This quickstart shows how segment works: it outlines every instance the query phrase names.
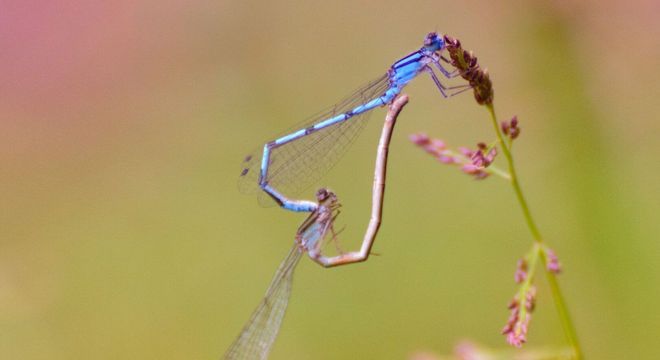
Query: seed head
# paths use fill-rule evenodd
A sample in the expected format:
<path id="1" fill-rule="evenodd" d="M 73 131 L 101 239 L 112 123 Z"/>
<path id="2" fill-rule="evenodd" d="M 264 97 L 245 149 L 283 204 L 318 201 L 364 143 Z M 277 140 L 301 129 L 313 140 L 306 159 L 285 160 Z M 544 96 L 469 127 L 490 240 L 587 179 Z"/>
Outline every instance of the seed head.
<path id="1" fill-rule="evenodd" d="M 555 252 L 551 249 L 546 247 L 545 249 L 544 249 L 547 260 L 547 270 L 556 274 L 560 273 L 561 271 L 561 265 Z"/>
<path id="2" fill-rule="evenodd" d="M 527 262 L 523 259 L 519 259 L 518 262 L 516 271 L 514 275 L 515 282 L 519 284 L 523 282 L 527 277 Z"/>
<path id="3" fill-rule="evenodd" d="M 517 138 L 518 137 L 520 133 L 520 129 L 518 126 L 518 121 L 517 116 L 515 116 L 509 121 L 503 121 L 501 124 L 501 128 L 503 133 L 507 136 L 512 139 L 512 140 Z"/>
<path id="4" fill-rule="evenodd" d="M 459 40 L 446 35 L 444 37 L 447 50 L 451 60 L 451 64 L 459 70 L 463 79 L 467 80 L 472 87 L 476 101 L 481 105 L 488 105 L 492 104 L 494 95 L 492 84 L 486 69 L 481 69 L 478 63 L 477 57 L 471 52 L 463 49 Z"/>

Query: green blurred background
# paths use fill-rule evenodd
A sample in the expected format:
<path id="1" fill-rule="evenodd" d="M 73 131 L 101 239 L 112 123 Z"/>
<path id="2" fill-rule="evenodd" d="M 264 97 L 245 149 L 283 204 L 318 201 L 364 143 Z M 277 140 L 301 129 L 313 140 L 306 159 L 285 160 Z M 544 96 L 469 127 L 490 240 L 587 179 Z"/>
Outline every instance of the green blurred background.
<path id="1" fill-rule="evenodd" d="M 9 0 L 0 3 L 0 359 L 216 359 L 225 351 L 257 304 L 305 215 L 260 207 L 254 197 L 240 195 L 235 183 L 243 155 L 270 137 L 341 98 L 351 90 L 383 73 L 392 62 L 419 47 L 426 33 L 435 30 L 459 37 L 489 70 L 494 83 L 496 108 L 502 120 L 518 114 L 523 131 L 514 148 L 524 189 L 543 233 L 565 266 L 560 281 L 588 359 L 660 359 L 659 259 L 660 163 L 658 84 L 660 80 L 658 5 L 652 1 L 509 1 L 412 1 L 354 2 L 170 1 L 54 2 Z M 508 347 L 499 332 L 508 317 L 507 304 L 516 289 L 512 278 L 516 261 L 532 243 L 510 188 L 497 177 L 477 183 L 453 168 L 443 166 L 408 142 L 408 134 L 423 130 L 456 146 L 494 139 L 486 111 L 475 104 L 470 93 L 444 101 L 428 78 L 421 77 L 405 90 L 412 97 L 395 130 L 391 151 L 384 220 L 374 251 L 380 254 L 361 264 L 326 271 L 304 258 L 297 271 L 292 302 L 271 359 L 404 359 L 420 349 L 446 355 L 463 338 L 495 348 Z M 339 165 L 304 196 L 311 198 L 316 186 L 331 186 L 346 205 L 338 223 L 347 227 L 341 238 L 345 247 L 358 246 L 369 216 L 373 161 L 383 110 L 378 110 L 364 133 Z M 548 290 L 541 276 L 537 310 L 530 326 L 529 348 L 566 344 Z"/>

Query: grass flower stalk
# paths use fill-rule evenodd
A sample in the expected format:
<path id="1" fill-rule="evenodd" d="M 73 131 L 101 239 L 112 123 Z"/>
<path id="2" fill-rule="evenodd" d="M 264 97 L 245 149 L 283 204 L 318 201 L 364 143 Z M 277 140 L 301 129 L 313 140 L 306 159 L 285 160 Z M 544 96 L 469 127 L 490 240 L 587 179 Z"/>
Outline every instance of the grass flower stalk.
<path id="1" fill-rule="evenodd" d="M 510 183 L 513 189 L 521 209 L 527 225 L 535 242 L 539 245 L 537 250 L 540 254 L 540 257 L 545 269 L 546 277 L 551 290 L 552 295 L 567 341 L 573 350 L 575 355 L 575 359 L 579 360 L 583 358 L 576 332 L 560 287 L 555 272 L 549 270 L 550 264 L 547 253 L 542 245 L 544 241 L 539 229 L 535 222 L 526 199 L 523 193 L 516 170 L 513 156 L 510 150 L 510 146 L 506 142 L 499 126 L 493 104 L 491 103 L 485 105 L 489 113 L 496 133 L 501 146 L 502 152 L 507 160 L 510 178 Z"/>
<path id="2" fill-rule="evenodd" d="M 517 199 L 527 225 L 533 238 L 534 244 L 531 255 L 533 260 L 540 258 L 544 266 L 546 276 L 564 333 L 568 343 L 572 349 L 575 359 L 584 359 L 573 323 L 556 276 L 559 272 L 559 265 L 555 254 L 544 245 L 544 240 L 531 212 L 527 201 L 522 191 L 516 169 L 513 155 L 511 151 L 512 140 L 518 136 L 520 131 L 517 118 L 512 119 L 510 123 L 499 124 L 493 104 L 494 94 L 491 81 L 487 71 L 480 68 L 476 58 L 472 53 L 462 49 L 460 41 L 448 36 L 444 36 L 452 65 L 456 67 L 464 79 L 468 81 L 473 88 L 475 99 L 479 104 L 485 106 L 490 115 L 491 121 L 503 154 L 508 164 L 509 180 Z M 532 274 L 527 274 L 520 291 L 529 291 L 529 285 L 525 288 L 525 284 L 531 283 Z M 535 264 L 529 263 L 529 271 L 534 271 L 533 267 Z M 526 316 L 525 306 L 522 307 L 523 316 Z M 523 322 L 527 320 L 523 318 Z"/>

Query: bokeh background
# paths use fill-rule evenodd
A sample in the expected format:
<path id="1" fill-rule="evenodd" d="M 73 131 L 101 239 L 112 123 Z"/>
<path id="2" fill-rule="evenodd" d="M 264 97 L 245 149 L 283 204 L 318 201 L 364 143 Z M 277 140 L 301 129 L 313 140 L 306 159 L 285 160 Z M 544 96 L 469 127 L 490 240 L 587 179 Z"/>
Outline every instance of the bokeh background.
<path id="1" fill-rule="evenodd" d="M 653 1 L 378 1 L 111 1 L 0 1 L 0 359 L 217 359 L 231 343 L 259 301 L 304 215 L 258 206 L 254 197 L 240 195 L 235 184 L 242 156 L 277 133 L 329 105 L 358 86 L 383 73 L 392 62 L 420 46 L 426 32 L 437 30 L 460 38 L 490 72 L 494 83 L 496 108 L 502 120 L 518 114 L 523 131 L 514 148 L 523 185 L 543 234 L 564 263 L 561 285 L 588 359 L 658 359 L 660 244 L 659 86 L 658 3 Z M 379 255 L 362 264 L 327 271 L 304 258 L 297 270 L 292 301 L 271 359 L 406 359 L 419 350 L 446 355 L 463 338 L 494 348 L 508 347 L 499 332 L 508 317 L 506 305 L 516 289 L 512 278 L 516 262 L 532 243 L 510 188 L 496 177 L 480 183 L 439 163 L 409 143 L 408 134 L 423 130 L 456 146 L 494 139 L 486 111 L 475 104 L 470 93 L 444 101 L 428 79 L 422 76 L 406 89 L 412 100 L 399 120 L 391 149 L 384 222 L 374 249 Z M 373 158 L 384 110 L 378 110 L 364 133 L 337 167 L 304 195 L 309 198 L 317 186 L 330 186 L 339 193 L 345 207 L 339 221 L 344 247 L 356 246 L 368 221 Z M 538 306 L 531 324 L 528 348 L 566 345 L 545 281 L 540 277 Z"/>

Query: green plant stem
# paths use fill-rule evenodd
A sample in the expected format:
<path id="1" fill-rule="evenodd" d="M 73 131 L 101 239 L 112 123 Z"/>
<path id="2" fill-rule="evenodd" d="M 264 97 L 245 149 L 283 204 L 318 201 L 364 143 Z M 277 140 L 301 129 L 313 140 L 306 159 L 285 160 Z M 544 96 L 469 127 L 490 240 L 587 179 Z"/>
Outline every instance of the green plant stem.
<path id="1" fill-rule="evenodd" d="M 513 188 L 521 208 L 528 227 L 536 243 L 541 246 L 544 241 L 537 226 L 531 214 L 530 210 L 519 183 L 514 163 L 513 157 L 500 129 L 492 103 L 486 105 L 491 117 L 492 122 L 504 155 L 507 160 L 511 184 Z M 541 257 L 544 267 L 546 275 L 562 326 L 568 342 L 572 348 L 576 359 L 578 360 L 583 359 L 583 357 L 575 329 L 559 286 L 555 273 L 548 270 L 548 261 L 545 251 L 541 251 Z"/>

